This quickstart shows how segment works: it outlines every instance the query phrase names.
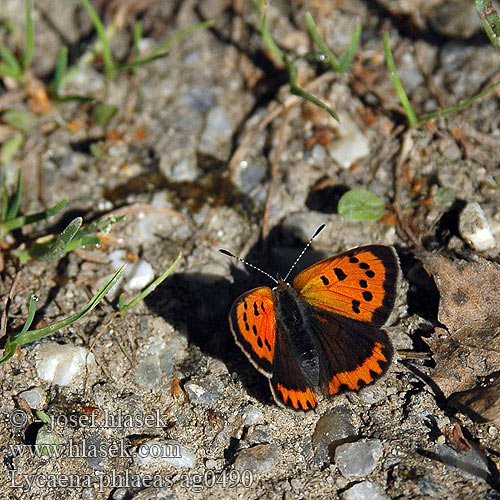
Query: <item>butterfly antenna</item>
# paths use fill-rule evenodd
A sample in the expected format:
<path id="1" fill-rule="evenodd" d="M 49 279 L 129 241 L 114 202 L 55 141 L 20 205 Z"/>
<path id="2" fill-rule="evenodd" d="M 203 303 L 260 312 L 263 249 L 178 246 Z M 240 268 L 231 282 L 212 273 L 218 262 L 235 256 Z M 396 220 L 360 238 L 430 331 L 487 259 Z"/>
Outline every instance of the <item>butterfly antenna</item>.
<path id="1" fill-rule="evenodd" d="M 233 258 L 250 267 L 251 268 L 256 270 L 260 272 L 268 277 L 276 283 L 278 283 L 278 281 L 272 276 L 268 273 L 264 271 L 256 266 L 233 254 L 227 250 L 223 249 L 219 249 L 219 251 L 223 254 Z"/>
<path id="2" fill-rule="evenodd" d="M 319 226 L 302 251 L 293 264 L 289 270 L 287 274 L 284 279 L 285 282 L 289 276 L 291 272 L 295 267 L 313 241 L 320 232 L 324 229 L 325 225 L 326 224 L 321 224 L 323 225 Z"/>

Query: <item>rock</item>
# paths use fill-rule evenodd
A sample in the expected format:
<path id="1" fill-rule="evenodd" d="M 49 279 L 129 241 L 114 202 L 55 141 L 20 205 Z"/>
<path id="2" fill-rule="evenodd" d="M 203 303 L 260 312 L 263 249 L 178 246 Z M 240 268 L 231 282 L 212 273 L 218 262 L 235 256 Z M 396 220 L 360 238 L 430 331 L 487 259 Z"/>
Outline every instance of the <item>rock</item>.
<path id="1" fill-rule="evenodd" d="M 477 202 L 471 202 L 466 205 L 460 214 L 459 219 L 459 231 L 461 235 L 471 247 L 478 251 L 484 251 L 492 249 L 496 247 L 496 242 L 489 223 L 487 220 L 483 210 Z"/>
<path id="2" fill-rule="evenodd" d="M 193 468 L 195 464 L 196 458 L 195 454 L 174 440 L 162 440 L 152 439 L 140 445 L 137 449 L 135 456 L 136 460 L 140 465 L 147 466 L 154 462 L 165 463 L 177 467 Z"/>
<path id="3" fill-rule="evenodd" d="M 344 492 L 341 496 L 341 500 L 387 500 L 387 497 L 382 494 L 381 489 L 378 484 L 367 481 L 363 481 L 354 485 Z"/>
<path id="4" fill-rule="evenodd" d="M 346 406 L 339 406 L 321 416 L 317 423 L 312 436 L 312 444 L 314 452 L 314 458 L 317 463 L 322 464 L 329 462 L 336 447 L 341 444 L 345 443 L 347 439 L 352 438 L 356 435 L 356 430 L 351 421 L 352 413 Z"/>
<path id="5" fill-rule="evenodd" d="M 88 366 L 94 365 L 94 355 L 84 348 L 69 344 L 61 345 L 54 342 L 48 342 L 39 346 L 36 353 L 36 368 L 39 378 L 55 384 L 65 386 L 70 384 L 75 377 L 79 376 L 83 373 L 86 361 Z"/>
<path id="6" fill-rule="evenodd" d="M 43 409 L 46 403 L 46 393 L 42 388 L 38 387 L 31 388 L 33 389 L 23 391 L 18 396 L 26 401 L 30 408 L 39 410 Z"/>
<path id="7" fill-rule="evenodd" d="M 240 451 L 234 463 L 234 468 L 242 472 L 247 470 L 253 473 L 262 473 L 271 470 L 279 461 L 281 457 L 281 450 L 276 444 L 263 444 L 248 448 Z"/>
<path id="8" fill-rule="evenodd" d="M 378 460 L 382 454 L 382 445 L 379 439 L 369 439 L 353 443 L 349 443 L 338 446 L 335 452 L 335 462 L 342 475 L 347 478 L 360 477 L 364 477 L 371 473 L 375 469 Z"/>
<path id="9" fill-rule="evenodd" d="M 471 446 L 468 451 L 459 454 L 446 444 L 436 446 L 436 454 L 443 463 L 449 467 L 454 468 L 461 472 L 466 477 L 474 476 L 485 481 L 489 476 L 489 472 L 487 459 L 483 453 L 479 450 L 475 444 L 468 442 Z"/>
<path id="10" fill-rule="evenodd" d="M 219 400 L 221 396 L 218 385 L 213 381 L 208 379 L 204 379 L 200 381 L 190 381 L 185 384 L 184 387 L 188 395 L 191 402 L 196 405 L 199 404 L 212 404 Z"/>

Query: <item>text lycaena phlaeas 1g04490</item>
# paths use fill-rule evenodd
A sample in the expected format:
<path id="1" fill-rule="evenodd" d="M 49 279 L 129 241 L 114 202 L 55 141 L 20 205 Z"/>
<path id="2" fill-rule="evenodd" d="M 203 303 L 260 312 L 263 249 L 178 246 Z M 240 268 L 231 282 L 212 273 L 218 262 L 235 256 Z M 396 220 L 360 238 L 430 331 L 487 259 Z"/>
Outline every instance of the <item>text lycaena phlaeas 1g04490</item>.
<path id="1" fill-rule="evenodd" d="M 331 396 L 345 390 L 357 390 L 381 377 L 390 365 L 393 350 L 386 332 L 380 329 L 388 320 L 395 302 L 399 273 L 399 262 L 394 248 L 382 245 L 367 245 L 352 249 L 320 261 L 299 273 L 291 285 L 282 279 L 278 279 L 274 288 L 258 287 L 244 293 L 234 301 L 229 315 L 230 327 L 237 344 L 258 370 L 268 378 L 273 395 L 277 403 L 304 410 L 313 409 L 317 403 L 315 391 L 320 386 Z M 324 224 L 316 232 L 312 239 L 323 229 Z M 236 256 L 222 249 L 225 254 Z"/>

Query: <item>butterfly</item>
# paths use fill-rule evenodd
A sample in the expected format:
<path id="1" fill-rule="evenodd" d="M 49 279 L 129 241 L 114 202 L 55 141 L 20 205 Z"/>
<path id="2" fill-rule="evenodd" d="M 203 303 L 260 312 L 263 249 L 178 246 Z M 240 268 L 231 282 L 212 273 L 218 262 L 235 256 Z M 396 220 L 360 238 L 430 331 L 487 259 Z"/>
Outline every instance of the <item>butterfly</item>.
<path id="1" fill-rule="evenodd" d="M 381 327 L 387 323 L 393 309 L 397 292 L 400 270 L 398 257 L 393 247 L 374 244 L 354 248 L 320 261 L 300 272 L 290 285 L 285 279 L 275 279 L 276 287 L 262 286 L 243 293 L 234 301 L 229 314 L 230 327 L 236 343 L 256 368 L 268 378 L 274 399 L 280 406 L 290 406 L 298 410 L 308 410 L 317 406 L 316 389 L 321 388 L 330 396 L 346 390 L 356 391 L 382 377 L 392 361 L 393 349 L 387 334 Z M 289 271 L 288 275 L 317 234 L 323 229 L 323 224 L 317 230 Z M 221 253 L 240 259 L 222 248 Z"/>

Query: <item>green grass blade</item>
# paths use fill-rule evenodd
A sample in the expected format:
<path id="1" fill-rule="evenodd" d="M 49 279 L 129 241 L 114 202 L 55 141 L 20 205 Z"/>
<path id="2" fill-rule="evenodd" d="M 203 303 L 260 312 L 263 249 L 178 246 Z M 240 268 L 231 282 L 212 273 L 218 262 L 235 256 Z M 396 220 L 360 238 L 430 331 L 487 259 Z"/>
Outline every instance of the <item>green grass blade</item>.
<path id="1" fill-rule="evenodd" d="M 54 262 L 58 260 L 63 257 L 66 252 L 65 250 L 67 246 L 71 241 L 77 233 L 81 226 L 83 222 L 82 216 L 77 218 L 73 219 L 63 231 L 56 239 L 54 243 L 50 247 L 47 253 L 39 257 L 49 262 Z"/>
<path id="2" fill-rule="evenodd" d="M 113 78 L 116 69 L 106 30 L 98 14 L 92 5 L 89 0 L 80 0 L 84 7 L 95 29 L 101 44 L 106 77 L 109 79 Z"/>
<path id="3" fill-rule="evenodd" d="M 341 66 L 337 58 L 329 48 L 322 38 L 320 36 L 313 18 L 310 12 L 306 12 L 305 18 L 308 30 L 314 42 L 319 48 L 322 54 L 327 58 L 328 62 L 333 70 L 339 72 L 341 71 Z"/>
<path id="4" fill-rule="evenodd" d="M 260 33 L 263 40 L 267 48 L 276 59 L 285 64 L 285 55 L 277 45 L 272 38 L 267 26 L 266 15 L 263 8 L 261 8 L 260 21 Z"/>
<path id="5" fill-rule="evenodd" d="M 400 102 L 404 109 L 410 126 L 413 128 L 417 126 L 418 122 L 417 117 L 405 92 L 401 81 L 397 73 L 390 46 L 389 32 L 384 33 L 384 48 L 386 61 L 394 87 L 398 95 Z"/>
<path id="6" fill-rule="evenodd" d="M 25 0 L 25 47 L 24 52 L 21 63 L 23 72 L 30 66 L 33 58 L 34 48 L 34 29 L 32 15 L 32 11 L 31 0 Z"/>
<path id="7" fill-rule="evenodd" d="M 92 298 L 83 309 L 71 316 L 40 329 L 34 330 L 29 330 L 15 335 L 15 341 L 11 341 L 12 335 L 9 335 L 6 342 L 3 356 L 0 360 L 0 364 L 4 362 L 12 356 L 17 346 L 23 345 L 35 341 L 52 334 L 65 327 L 74 323 L 94 309 L 98 304 L 115 284 L 122 274 L 127 264 L 123 264 L 114 274 L 100 290 Z"/>
<path id="8" fill-rule="evenodd" d="M 7 214 L 6 221 L 10 220 L 16 217 L 18 213 L 20 205 L 22 190 L 22 173 L 19 168 L 18 175 L 16 191 L 13 198 L 12 203 L 9 208 Z"/>
<path id="9" fill-rule="evenodd" d="M 355 53 L 360 41 L 362 31 L 362 27 L 360 23 L 358 23 L 355 28 L 350 44 L 344 56 L 340 65 L 340 70 L 343 74 L 349 69 L 352 63 Z"/>
<path id="10" fill-rule="evenodd" d="M 55 95 L 59 96 L 65 76 L 66 76 L 68 68 L 68 48 L 64 45 L 58 52 L 56 60 L 55 72 L 54 77 L 53 90 Z"/>
<path id="11" fill-rule="evenodd" d="M 11 341 L 15 342 L 18 337 L 20 337 L 26 333 L 30 327 L 33 321 L 36 310 L 36 303 L 39 300 L 37 296 L 31 294 L 28 309 L 28 315 L 25 323 L 22 329 L 19 333 L 10 335 Z"/>
<path id="12" fill-rule="evenodd" d="M 0 359 L 0 364 L 1 364 L 11 358 L 14 354 L 16 349 L 19 344 L 16 340 L 27 332 L 33 321 L 36 310 L 35 306 L 38 299 L 35 295 L 31 295 L 29 302 L 28 311 L 28 315 L 25 323 L 22 329 L 19 333 L 15 334 L 8 335 L 4 348 L 3 356 Z"/>
<path id="13" fill-rule="evenodd" d="M 10 77 L 15 79 L 18 80 L 20 79 L 20 74 L 18 70 L 4 63 L 0 63 L 0 75 Z"/>
<path id="14" fill-rule="evenodd" d="M 157 288 L 169 275 L 173 271 L 177 265 L 179 261 L 182 256 L 182 253 L 179 253 L 176 259 L 166 271 L 155 280 L 138 295 L 131 301 L 127 304 L 124 304 L 123 294 L 119 296 L 118 308 L 121 314 L 124 315 L 126 311 L 134 307 L 138 302 L 142 300 Z"/>
<path id="15" fill-rule="evenodd" d="M 490 93 L 496 89 L 500 87 L 500 81 L 492 85 L 475 95 L 469 98 L 457 105 L 452 107 L 440 110 L 423 115 L 419 118 L 417 125 L 418 126 L 428 121 L 454 113 L 458 112 L 464 109 L 469 106 L 474 102 Z"/>
<path id="16" fill-rule="evenodd" d="M 0 219 L 2 223 L 2 226 L 0 226 L 0 231 L 3 226 L 3 223 L 7 216 L 8 208 L 9 196 L 6 184 L 7 170 L 5 164 L 1 164 L 0 167 L 1 180 L 0 181 L 0 189 L 1 215 Z M 2 236 L 0 233 L 0 237 Z"/>
<path id="17" fill-rule="evenodd" d="M 22 80 L 22 67 L 16 59 L 12 52 L 8 48 L 8 47 L 1 43 L 0 48 L 0 54 L 5 61 L 5 65 L 3 65 L 3 69 L 9 71 L 13 77 L 18 80 Z"/>
<path id="18" fill-rule="evenodd" d="M 0 237 L 4 237 L 8 233 L 13 230 L 17 229 L 25 225 L 40 221 L 45 220 L 54 215 L 64 208 L 68 201 L 67 199 L 64 199 L 56 205 L 44 211 L 38 212 L 34 214 L 20 216 L 15 218 L 8 221 L 3 222 L 0 232 Z"/>
<path id="19" fill-rule="evenodd" d="M 494 8 L 491 0 L 475 0 L 475 6 L 482 23 L 483 28 L 494 47 L 500 48 L 500 19 L 497 12 Z"/>
<path id="20" fill-rule="evenodd" d="M 161 52 L 164 53 L 171 44 L 175 41 L 181 39 L 195 31 L 209 27 L 213 26 L 214 22 L 213 20 L 207 20 L 193 25 L 186 28 L 180 30 L 167 38 L 150 52 L 147 57 L 148 58 L 152 57 Z"/>
<path id="21" fill-rule="evenodd" d="M 155 60 L 169 56 L 169 52 L 159 52 L 141 59 L 137 59 L 129 63 L 120 64 L 117 68 L 120 71 L 128 71 L 149 63 Z"/>
<path id="22" fill-rule="evenodd" d="M 289 74 L 289 84 L 291 93 L 300 97 L 314 104 L 329 113 L 336 121 L 340 122 L 339 118 L 335 111 L 329 107 L 317 98 L 308 93 L 296 85 L 297 77 L 297 71 L 294 65 L 289 61 L 285 58 L 285 63 L 287 67 Z"/>
<path id="23" fill-rule="evenodd" d="M 139 57 L 140 53 L 140 48 L 139 46 L 143 36 L 143 25 L 142 21 L 138 21 L 134 23 L 133 34 L 133 45 L 134 49 L 135 59 L 136 61 Z"/>

